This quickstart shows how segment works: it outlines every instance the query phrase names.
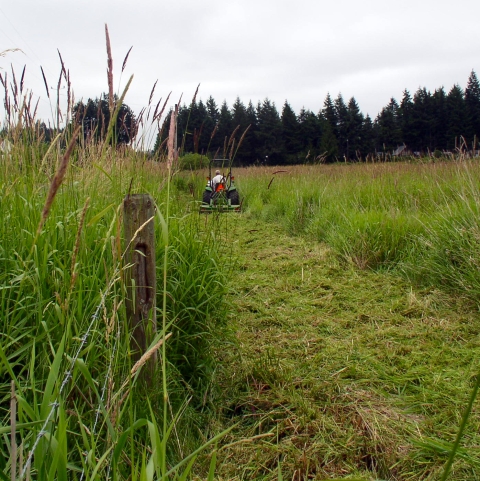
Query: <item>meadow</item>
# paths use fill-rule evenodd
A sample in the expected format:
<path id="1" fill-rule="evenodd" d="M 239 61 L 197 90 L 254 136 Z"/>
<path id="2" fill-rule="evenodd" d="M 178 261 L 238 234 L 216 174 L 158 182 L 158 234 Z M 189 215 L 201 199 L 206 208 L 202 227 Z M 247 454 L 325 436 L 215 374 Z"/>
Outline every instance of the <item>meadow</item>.
<path id="1" fill-rule="evenodd" d="M 245 177 L 262 179 L 259 184 L 252 182 L 240 186 L 244 192 L 246 205 L 254 217 L 267 221 L 278 220 L 290 234 L 303 236 L 329 245 L 346 261 L 361 269 L 385 269 L 403 273 L 412 281 L 441 286 L 478 301 L 479 296 L 478 255 L 479 171 L 477 161 L 436 162 L 424 158 L 424 162 L 310 166 L 264 169 L 261 173 L 255 168 L 247 172 Z"/>
<path id="2" fill-rule="evenodd" d="M 478 479 L 478 440 L 479 416 L 475 398 L 478 387 L 478 300 L 478 232 L 479 166 L 473 161 L 433 163 L 428 161 L 411 163 L 300 166 L 236 170 L 236 178 L 244 200 L 244 215 L 234 219 L 231 239 L 238 256 L 238 268 L 229 297 L 233 309 L 230 320 L 236 327 L 238 347 L 221 358 L 226 367 L 224 415 L 239 423 L 234 435 L 256 437 L 254 442 L 226 448 L 217 468 L 223 479 L 332 479 L 397 480 Z"/>
<path id="3" fill-rule="evenodd" d="M 5 130 L 12 147 L 0 156 L 0 479 L 227 480 L 462 480 L 479 478 L 478 348 L 480 284 L 479 261 L 480 169 L 474 159 L 425 159 L 412 162 L 317 165 L 241 168 L 234 172 L 242 203 L 241 215 L 198 214 L 207 172 L 194 169 L 196 156 L 177 162 L 172 128 L 166 144 L 148 153 L 141 137 L 135 148 L 115 146 L 114 126 L 132 77 L 116 102 L 107 107 L 112 120 L 107 130 L 90 135 L 68 121 L 73 115 L 69 80 L 62 60 L 62 71 L 68 86 L 67 128 L 60 132 L 60 82 L 57 91 L 56 127 L 48 141 L 31 108 L 32 95 L 22 97 L 23 79 L 9 91 L 5 84 Z M 125 303 L 129 300 L 126 279 L 133 266 L 127 262 L 123 215 L 126 196 L 147 192 L 155 201 L 156 314 L 157 332 L 141 359 L 132 350 Z M 140 124 L 146 136 L 156 134 L 167 101 L 152 112 L 154 87 Z M 233 132 L 224 149 L 239 153 L 242 132 Z M 111 54 L 107 29 L 109 100 L 114 98 Z M 153 358 L 158 366 L 151 380 L 143 374 Z"/>
<path id="4" fill-rule="evenodd" d="M 478 233 L 479 169 L 475 161 L 256 167 L 235 170 L 243 211 L 240 215 L 198 215 L 198 204 L 205 182 L 205 171 L 179 171 L 162 158 L 153 160 L 139 152 L 73 144 L 72 149 L 45 148 L 41 141 L 17 141 L 11 154 L 1 159 L 0 232 L 0 274 L 2 455 L 1 478 L 7 480 L 13 469 L 21 479 L 341 479 L 388 480 L 477 479 L 479 415 L 474 402 L 478 383 Z M 145 386 L 141 374 L 147 358 L 135 365 L 126 322 L 124 272 L 132 267 L 124 263 L 123 200 L 127 194 L 149 192 L 156 202 L 157 313 L 158 331 L 146 357 L 157 353 L 159 362 L 153 385 Z"/>

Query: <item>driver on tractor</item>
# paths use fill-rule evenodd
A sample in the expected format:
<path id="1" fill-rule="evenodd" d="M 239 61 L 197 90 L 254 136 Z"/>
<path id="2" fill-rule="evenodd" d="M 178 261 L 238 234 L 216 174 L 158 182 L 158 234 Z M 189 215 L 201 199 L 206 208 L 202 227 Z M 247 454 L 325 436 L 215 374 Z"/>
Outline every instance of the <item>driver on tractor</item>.
<path id="1" fill-rule="evenodd" d="M 223 182 L 225 182 L 225 178 L 224 177 L 220 172 L 220 170 L 216 170 L 215 174 L 216 174 L 213 178 L 211 182 L 211 186 L 214 193 L 215 192 L 217 191 L 217 185 Z"/>

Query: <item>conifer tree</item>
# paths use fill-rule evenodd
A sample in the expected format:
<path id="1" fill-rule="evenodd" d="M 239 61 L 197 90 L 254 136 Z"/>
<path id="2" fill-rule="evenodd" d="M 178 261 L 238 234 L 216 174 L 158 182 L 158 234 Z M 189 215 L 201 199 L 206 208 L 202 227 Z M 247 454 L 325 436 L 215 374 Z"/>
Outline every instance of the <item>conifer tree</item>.
<path id="1" fill-rule="evenodd" d="M 443 87 L 437 88 L 432 96 L 432 106 L 434 114 L 433 119 L 433 149 L 442 151 L 448 149 L 448 126 L 446 93 Z"/>
<path id="2" fill-rule="evenodd" d="M 213 144 L 215 146 L 213 154 L 218 151 L 218 155 L 225 158 L 228 154 L 227 149 L 228 145 L 228 141 L 234 130 L 232 119 L 232 114 L 230 110 L 226 101 L 224 100 L 220 109 L 219 117 L 218 122 L 218 130 L 216 134 L 216 138 Z"/>
<path id="3" fill-rule="evenodd" d="M 466 112 L 466 105 L 463 91 L 457 83 L 451 89 L 448 94 L 446 99 L 447 113 L 447 121 L 448 148 L 452 150 L 456 148 L 460 148 L 462 143 L 462 136 L 466 141 L 468 126 Z"/>
<path id="4" fill-rule="evenodd" d="M 246 134 L 242 143 L 246 158 L 246 163 L 252 164 L 256 161 L 258 157 L 257 148 L 257 141 L 256 143 L 258 129 L 258 125 L 256 111 L 254 105 L 250 99 L 246 111 L 246 115 L 249 128 Z"/>
<path id="5" fill-rule="evenodd" d="M 369 115 L 367 114 L 363 122 L 362 127 L 362 146 L 361 151 L 365 159 L 369 154 L 373 155 L 375 151 L 375 135 L 374 126 L 372 121 Z"/>
<path id="6" fill-rule="evenodd" d="M 376 149 L 380 152 L 393 152 L 402 142 L 401 128 L 398 102 L 392 97 L 389 103 L 386 107 L 385 106 L 375 120 L 376 140 Z"/>
<path id="7" fill-rule="evenodd" d="M 362 142 L 364 118 L 354 97 L 349 100 L 347 107 L 346 129 L 346 133 L 348 141 L 347 145 L 348 149 L 346 156 L 349 159 L 356 160 L 360 160 L 362 156 L 366 156 L 368 152 L 363 151 L 362 146 Z"/>
<path id="8" fill-rule="evenodd" d="M 214 149 L 214 144 L 217 138 L 217 133 L 215 129 L 217 125 L 219 118 L 219 111 L 216 103 L 212 96 L 209 96 L 205 104 L 206 114 L 204 129 L 206 146 L 204 152 L 207 153 L 212 153 L 213 147 Z"/>
<path id="9" fill-rule="evenodd" d="M 201 99 L 197 102 L 196 100 L 192 101 L 189 108 L 184 107 L 188 121 L 184 148 L 184 152 L 194 152 L 196 153 L 205 151 L 206 146 L 202 140 L 204 141 L 206 136 L 204 131 L 205 123 L 207 116 L 207 110 Z"/>
<path id="10" fill-rule="evenodd" d="M 219 110 L 217 105 L 215 101 L 211 95 L 210 95 L 206 102 L 206 107 L 208 116 L 213 122 L 215 126 L 218 123 L 219 119 Z"/>
<path id="11" fill-rule="evenodd" d="M 348 157 L 349 152 L 348 139 L 348 134 L 347 130 L 348 126 L 348 110 L 347 106 L 344 101 L 343 97 L 340 92 L 334 102 L 336 122 L 336 134 L 338 142 L 339 148 L 339 155 L 344 158 Z"/>
<path id="12" fill-rule="evenodd" d="M 337 139 L 334 133 L 331 125 L 329 121 L 321 113 L 318 118 L 321 125 L 321 135 L 319 149 L 319 155 L 324 156 L 327 162 L 334 162 L 338 157 L 338 144 Z"/>
<path id="13" fill-rule="evenodd" d="M 282 130 L 282 134 L 287 161 L 295 162 L 302 147 L 298 137 L 299 137 L 299 127 L 297 117 L 287 100 L 286 100 L 283 107 L 281 116 Z"/>
<path id="14" fill-rule="evenodd" d="M 413 119 L 413 103 L 412 98 L 409 91 L 406 88 L 403 92 L 403 96 L 400 105 L 400 109 L 399 113 L 400 117 L 400 124 L 402 141 L 406 145 L 408 149 L 412 149 L 414 145 L 415 141 L 415 137 L 413 134 L 413 129 L 412 125 Z"/>
<path id="15" fill-rule="evenodd" d="M 320 154 L 321 130 L 321 124 L 315 114 L 311 111 L 303 108 L 298 116 L 299 134 L 298 140 L 301 146 L 301 155 L 299 160 L 309 162 L 314 161 L 316 157 Z"/>
<path id="16" fill-rule="evenodd" d="M 249 125 L 246 107 L 240 99 L 241 98 L 237 97 L 235 102 L 232 107 L 232 129 L 238 129 L 235 138 L 235 142 L 238 143 L 241 137 Z M 241 157 L 245 157 L 247 152 L 247 143 L 245 143 L 245 137 L 240 146 L 239 145 L 238 155 Z"/>
<path id="17" fill-rule="evenodd" d="M 467 116 L 467 120 L 469 124 L 469 133 L 470 139 L 476 151 L 478 149 L 480 134 L 480 84 L 474 70 L 471 71 L 465 91 L 465 103 Z"/>
<path id="18" fill-rule="evenodd" d="M 89 98 L 87 102 L 79 101 L 73 108 L 73 119 L 75 123 L 82 124 L 85 138 L 94 141 L 104 141 L 110 121 L 110 114 L 108 94 L 102 94 L 100 97 L 93 100 Z M 114 132 L 114 141 L 117 145 L 131 143 L 135 137 L 137 132 L 137 123 L 135 115 L 131 108 L 126 104 L 122 104 L 117 117 Z M 116 95 L 114 101 L 118 101 Z"/>
<path id="19" fill-rule="evenodd" d="M 318 116 L 321 120 L 322 129 L 322 133 L 320 141 L 320 155 L 325 155 L 328 162 L 333 162 L 339 157 L 339 150 L 337 134 L 337 117 L 335 107 L 329 92 L 327 93 L 322 110 L 320 111 Z"/>
<path id="20" fill-rule="evenodd" d="M 423 152 L 434 150 L 433 139 L 433 127 L 435 114 L 433 109 L 433 105 L 431 93 L 424 87 L 417 90 L 413 98 L 413 103 L 411 129 L 411 133 L 413 140 L 413 144 L 412 149 L 415 151 Z"/>
<path id="21" fill-rule="evenodd" d="M 259 153 L 261 159 L 268 159 L 268 162 L 274 164 L 282 164 L 284 161 L 282 141 L 282 123 L 278 112 L 274 103 L 267 98 L 261 103 L 259 102 L 257 106 L 257 116 L 258 126 L 257 137 Z"/>
<path id="22" fill-rule="evenodd" d="M 325 99 L 323 108 L 321 112 L 322 116 L 329 124 L 333 135 L 337 136 L 337 117 L 335 107 L 331 97 L 328 92 Z"/>
<path id="23" fill-rule="evenodd" d="M 242 102 L 239 97 L 237 97 L 232 107 L 232 125 L 235 127 L 240 126 L 239 128 L 242 132 L 248 124 L 246 108 Z"/>

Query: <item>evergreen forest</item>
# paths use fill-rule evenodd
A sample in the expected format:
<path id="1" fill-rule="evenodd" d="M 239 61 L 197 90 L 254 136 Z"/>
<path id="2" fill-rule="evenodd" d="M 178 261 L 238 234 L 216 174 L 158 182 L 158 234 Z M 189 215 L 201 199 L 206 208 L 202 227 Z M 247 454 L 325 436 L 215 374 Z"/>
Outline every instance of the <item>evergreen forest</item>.
<path id="1" fill-rule="evenodd" d="M 317 113 L 304 108 L 297 114 L 286 100 L 280 113 L 275 103 L 267 98 L 255 105 L 250 101 L 246 104 L 238 97 L 230 108 L 225 100 L 220 106 L 211 95 L 205 102 L 195 97 L 189 105 L 184 104 L 179 107 L 178 118 L 178 135 L 183 143 L 183 152 L 227 156 L 226 148 L 234 131 L 237 139 L 244 134 L 237 152 L 237 161 L 244 165 L 263 163 L 275 165 L 316 162 L 383 160 L 399 153 L 415 156 L 461 153 L 478 154 L 478 138 L 480 134 L 480 83 L 473 69 L 464 91 L 457 83 L 447 92 L 444 87 L 439 87 L 432 93 L 424 87 L 417 90 L 413 95 L 405 88 L 401 101 L 392 98 L 373 120 L 368 114 L 364 115 L 354 97 L 346 102 L 341 93 L 334 99 L 329 93 L 325 98 L 323 108 Z M 155 144 L 156 151 L 168 136 L 170 116 L 166 117 Z"/>

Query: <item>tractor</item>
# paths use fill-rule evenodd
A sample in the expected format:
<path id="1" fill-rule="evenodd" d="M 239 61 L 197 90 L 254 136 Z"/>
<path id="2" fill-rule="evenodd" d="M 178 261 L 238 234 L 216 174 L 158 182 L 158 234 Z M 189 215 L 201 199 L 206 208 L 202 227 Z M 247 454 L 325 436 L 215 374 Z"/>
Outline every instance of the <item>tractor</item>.
<path id="1" fill-rule="evenodd" d="M 227 211 L 239 212 L 241 208 L 239 194 L 234 183 L 234 177 L 232 174 L 232 161 L 228 159 L 214 159 L 209 162 L 209 174 L 207 178 L 207 183 L 202 198 L 202 203 L 200 208 L 200 212 L 229 212 Z M 218 174 L 212 177 L 212 173 L 214 169 Z"/>

